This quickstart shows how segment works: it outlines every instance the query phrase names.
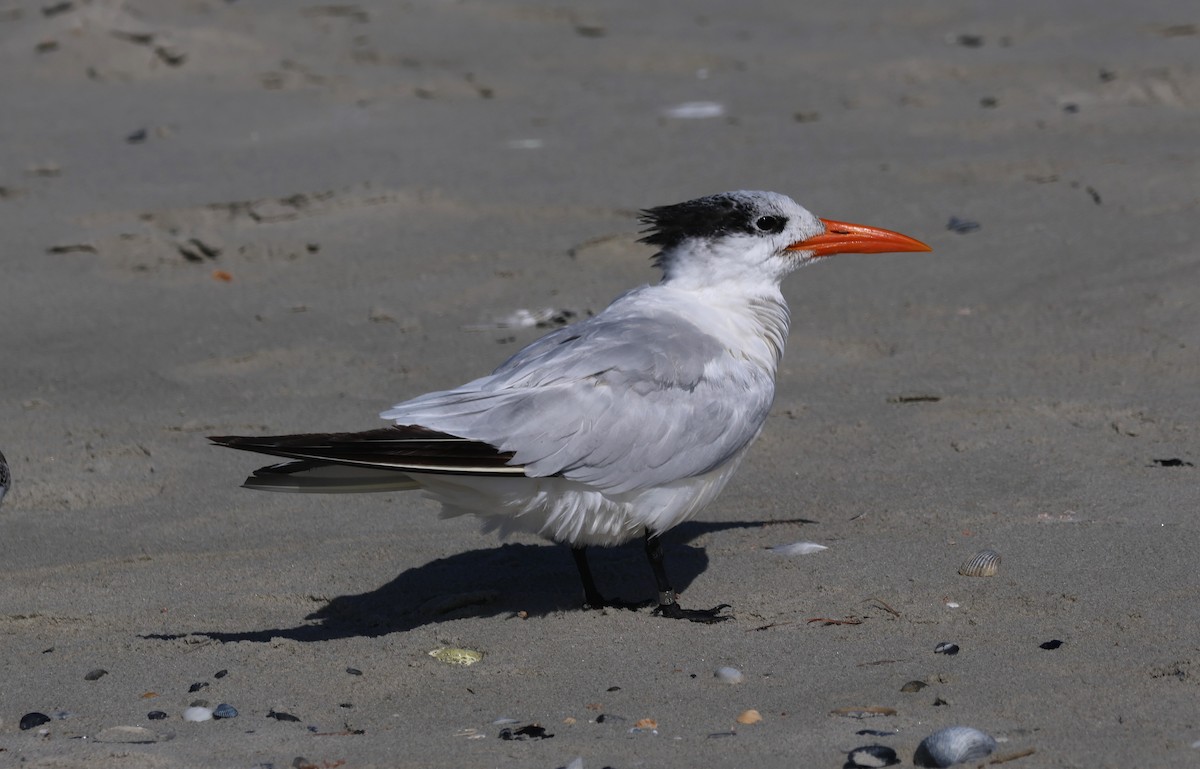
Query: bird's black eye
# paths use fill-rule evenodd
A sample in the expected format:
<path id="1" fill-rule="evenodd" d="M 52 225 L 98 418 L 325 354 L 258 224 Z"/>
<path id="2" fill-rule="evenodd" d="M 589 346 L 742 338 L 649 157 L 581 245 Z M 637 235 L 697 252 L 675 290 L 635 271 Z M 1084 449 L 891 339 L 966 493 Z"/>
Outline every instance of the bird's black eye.
<path id="1" fill-rule="evenodd" d="M 768 215 L 760 217 L 755 221 L 755 225 L 760 231 L 775 234 L 781 233 L 787 223 L 787 219 L 783 217 Z"/>

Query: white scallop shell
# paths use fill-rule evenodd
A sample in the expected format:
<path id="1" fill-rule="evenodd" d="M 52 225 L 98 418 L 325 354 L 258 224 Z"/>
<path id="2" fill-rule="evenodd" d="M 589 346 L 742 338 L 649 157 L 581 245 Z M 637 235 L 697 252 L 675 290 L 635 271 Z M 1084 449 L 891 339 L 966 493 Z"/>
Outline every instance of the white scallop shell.
<path id="1" fill-rule="evenodd" d="M 963 726 L 950 726 L 942 729 L 926 737 L 920 744 L 914 757 L 914 762 L 919 766 L 948 767 L 961 763 L 981 759 L 991 754 L 996 749 L 996 741 L 989 735 L 975 728 Z"/>
<path id="2" fill-rule="evenodd" d="M 969 576 L 988 577 L 997 575 L 1002 557 L 995 550 L 986 549 L 977 552 L 965 561 L 959 568 L 959 575 Z"/>
<path id="3" fill-rule="evenodd" d="M 714 677 L 720 682 L 732 684 L 738 684 L 744 682 L 744 674 L 735 667 L 724 666 L 717 669 L 714 673 Z"/>

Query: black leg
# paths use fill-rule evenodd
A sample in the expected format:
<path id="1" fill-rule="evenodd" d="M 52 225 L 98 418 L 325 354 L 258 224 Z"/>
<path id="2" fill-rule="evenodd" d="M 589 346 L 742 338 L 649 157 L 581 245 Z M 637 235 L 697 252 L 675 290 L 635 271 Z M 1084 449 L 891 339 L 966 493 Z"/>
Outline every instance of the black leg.
<path id="1" fill-rule="evenodd" d="M 649 604 L 648 602 L 632 603 L 619 599 L 606 599 L 597 589 L 586 554 L 586 547 L 580 546 L 571 548 L 572 555 L 579 573 L 583 587 L 585 600 L 585 608 L 597 609 L 606 608 L 619 608 L 631 610 L 636 610 Z"/>
<path id="2" fill-rule="evenodd" d="M 587 558 L 585 547 L 572 547 L 571 551 L 580 576 L 583 587 L 586 607 L 600 609 L 607 604 L 597 589 Z"/>
<path id="3" fill-rule="evenodd" d="M 681 608 L 676 601 L 676 595 L 669 582 L 664 565 L 664 554 L 660 538 L 647 531 L 645 535 L 645 551 L 656 581 L 658 592 L 658 606 L 653 613 L 675 619 L 686 619 L 690 621 L 710 624 L 729 619 L 731 617 L 719 615 L 722 609 L 729 608 L 729 604 L 721 604 L 711 609 L 703 610 L 686 610 Z"/>

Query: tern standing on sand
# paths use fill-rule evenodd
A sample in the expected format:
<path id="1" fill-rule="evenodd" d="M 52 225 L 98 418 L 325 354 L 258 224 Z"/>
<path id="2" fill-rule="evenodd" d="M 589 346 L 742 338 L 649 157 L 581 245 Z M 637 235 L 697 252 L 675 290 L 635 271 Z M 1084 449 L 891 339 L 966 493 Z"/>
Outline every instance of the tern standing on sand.
<path id="1" fill-rule="evenodd" d="M 546 335 L 513 356 L 492 373 L 454 389 L 430 393 L 396 405 L 380 415 L 394 426 L 364 432 L 256 437 L 212 437 L 220 445 L 289 458 L 288 462 L 260 469 L 245 482 L 248 488 L 294 491 L 342 492 L 422 489 L 443 505 L 443 516 L 475 514 L 491 529 L 528 531 L 571 546 L 589 607 L 616 605 L 599 594 L 586 560 L 586 546 L 615 546 L 641 535 L 658 586 L 658 613 L 673 618 L 715 623 L 726 605 L 689 611 L 678 606 L 664 567 L 660 534 L 700 512 L 725 486 L 764 425 L 774 397 L 774 380 L 788 332 L 789 312 L 779 287 L 784 276 L 801 266 L 832 254 L 929 251 L 924 243 L 888 230 L 820 219 L 783 194 L 739 190 L 643 211 L 644 242 L 658 248 L 654 263 L 664 271 L 661 282 L 624 293 L 599 314 Z"/>

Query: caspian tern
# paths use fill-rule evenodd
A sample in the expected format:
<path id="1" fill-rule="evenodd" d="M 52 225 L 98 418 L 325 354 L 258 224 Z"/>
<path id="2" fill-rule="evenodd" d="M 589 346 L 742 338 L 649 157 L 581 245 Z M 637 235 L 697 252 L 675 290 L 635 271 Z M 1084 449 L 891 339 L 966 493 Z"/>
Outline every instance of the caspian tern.
<path id="1" fill-rule="evenodd" d="M 453 389 L 429 393 L 398 404 L 379 415 L 393 426 L 361 432 L 210 438 L 219 445 L 289 458 L 288 462 L 259 469 L 245 482 L 248 488 L 287 491 L 349 492 L 421 489 L 443 505 L 443 517 L 470 514 L 483 518 L 487 529 L 531 532 L 572 547 L 588 607 L 621 605 L 604 599 L 595 586 L 584 548 L 617 545 L 641 536 L 658 588 L 657 614 L 700 622 L 723 621 L 725 604 L 701 611 L 680 608 L 665 571 L 660 534 L 698 514 L 726 485 L 763 427 L 774 398 L 775 378 L 788 332 L 789 312 L 780 290 L 781 279 L 797 268 L 833 254 L 930 251 L 926 244 L 892 231 L 818 218 L 783 194 L 737 190 L 643 211 L 641 241 L 659 249 L 653 259 L 663 273 L 661 281 L 625 292 L 599 314 L 550 333 L 516 353 L 492 373 Z"/>

